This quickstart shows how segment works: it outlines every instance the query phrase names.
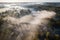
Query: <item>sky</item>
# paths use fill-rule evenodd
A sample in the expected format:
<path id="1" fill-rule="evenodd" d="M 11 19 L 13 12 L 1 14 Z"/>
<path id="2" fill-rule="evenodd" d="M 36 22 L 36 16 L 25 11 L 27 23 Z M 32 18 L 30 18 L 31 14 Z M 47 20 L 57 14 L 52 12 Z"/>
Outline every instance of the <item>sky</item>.
<path id="1" fill-rule="evenodd" d="M 0 2 L 60 2 L 60 0 L 0 0 Z"/>

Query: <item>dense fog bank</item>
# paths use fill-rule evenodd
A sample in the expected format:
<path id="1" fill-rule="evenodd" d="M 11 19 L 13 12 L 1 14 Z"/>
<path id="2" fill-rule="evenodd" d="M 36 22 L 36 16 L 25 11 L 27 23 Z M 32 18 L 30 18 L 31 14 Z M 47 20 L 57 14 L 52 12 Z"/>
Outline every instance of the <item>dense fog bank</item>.
<path id="1" fill-rule="evenodd" d="M 37 9 L 37 8 L 34 9 L 34 8 L 27 8 L 27 7 L 16 6 L 15 4 L 14 6 L 7 5 L 7 7 L 5 8 L 0 9 L 1 11 L 0 11 L 0 40 L 59 40 L 59 38 L 60 36 L 59 35 L 55 33 L 56 30 L 54 28 L 55 27 L 55 24 L 57 20 L 56 20 L 57 14 L 58 12 L 53 9 L 53 10 L 51 10 L 52 8 L 51 9 L 50 8 L 47 10 L 47 8 L 45 9 L 45 7 L 43 7 L 40 9 L 40 7 L 38 8 L 38 10 L 34 10 Z M 34 6 L 33 7 L 34 7 Z M 49 9 L 50 9 L 50 10 Z M 4 39 L 3 38 L 4 38 Z"/>

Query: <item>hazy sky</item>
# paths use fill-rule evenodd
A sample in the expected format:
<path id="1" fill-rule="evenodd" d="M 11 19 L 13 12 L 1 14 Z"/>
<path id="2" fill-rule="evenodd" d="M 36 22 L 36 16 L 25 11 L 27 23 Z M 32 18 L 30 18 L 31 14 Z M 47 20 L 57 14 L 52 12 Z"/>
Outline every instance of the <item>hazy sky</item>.
<path id="1" fill-rule="evenodd" d="M 60 2 L 60 0 L 0 0 L 0 2 Z"/>

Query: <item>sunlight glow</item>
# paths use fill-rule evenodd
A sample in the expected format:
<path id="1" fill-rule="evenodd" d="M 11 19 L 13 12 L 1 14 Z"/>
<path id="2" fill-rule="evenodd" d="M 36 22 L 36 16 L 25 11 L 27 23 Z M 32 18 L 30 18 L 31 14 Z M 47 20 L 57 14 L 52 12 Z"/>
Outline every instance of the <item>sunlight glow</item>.
<path id="1" fill-rule="evenodd" d="M 0 0 L 0 2 L 60 2 L 60 0 Z"/>

